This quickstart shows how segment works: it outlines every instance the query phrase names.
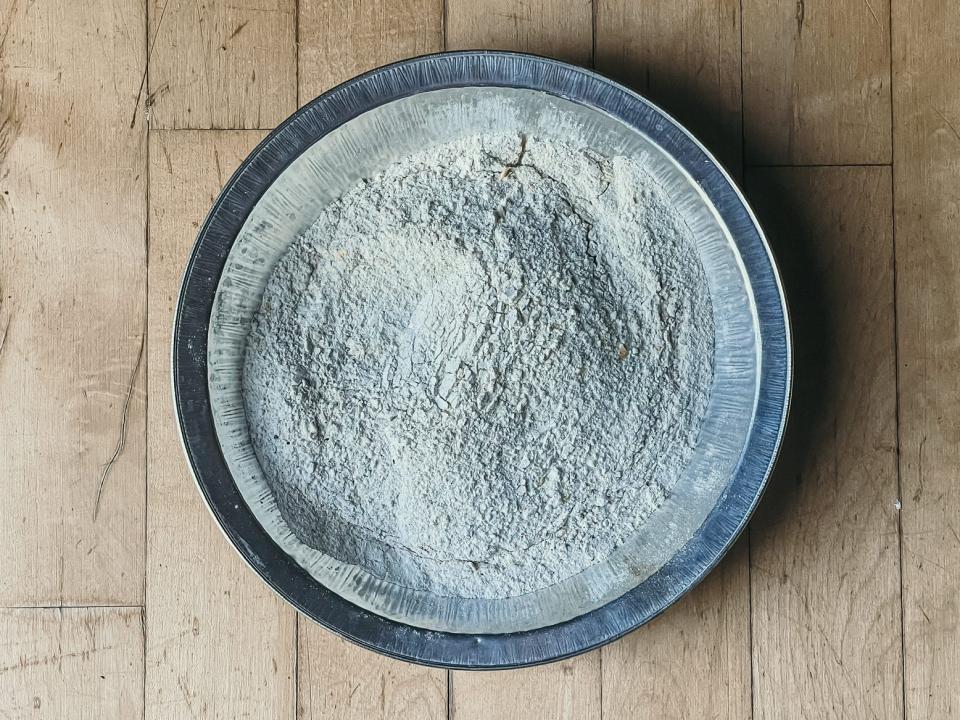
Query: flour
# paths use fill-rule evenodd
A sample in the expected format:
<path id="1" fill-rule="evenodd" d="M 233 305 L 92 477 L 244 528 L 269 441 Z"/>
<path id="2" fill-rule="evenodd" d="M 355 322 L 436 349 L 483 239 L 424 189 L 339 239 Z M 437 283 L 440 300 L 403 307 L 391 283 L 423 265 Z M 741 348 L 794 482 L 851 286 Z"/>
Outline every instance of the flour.
<path id="1" fill-rule="evenodd" d="M 499 598 L 542 589 L 603 560 L 636 532 L 665 499 L 692 456 L 711 386 L 714 336 L 712 305 L 691 233 L 642 163 L 531 137 L 490 135 L 470 138 L 419 152 L 358 184 L 329 206 L 277 264 L 248 338 L 242 386 L 253 445 L 285 520 L 304 543 L 388 581 L 449 596 Z"/>

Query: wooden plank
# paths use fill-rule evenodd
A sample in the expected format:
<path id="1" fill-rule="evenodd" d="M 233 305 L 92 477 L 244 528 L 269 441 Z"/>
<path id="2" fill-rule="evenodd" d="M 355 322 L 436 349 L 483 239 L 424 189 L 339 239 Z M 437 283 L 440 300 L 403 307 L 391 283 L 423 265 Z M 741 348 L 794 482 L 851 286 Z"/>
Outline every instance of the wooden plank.
<path id="1" fill-rule="evenodd" d="M 661 617 L 603 650 L 603 720 L 624 720 L 710 717 L 718 720 L 748 718 L 751 713 L 751 676 L 748 548 L 745 537 L 702 584 Z"/>
<path id="2" fill-rule="evenodd" d="M 181 276 L 199 224 L 231 172 L 264 135 L 259 132 L 214 132 L 176 131 L 150 133 L 150 265 L 149 300 L 150 316 L 148 389 L 151 400 L 149 408 L 149 441 L 146 679 L 147 717 L 293 717 L 295 689 L 295 612 L 275 595 L 237 556 L 204 506 L 185 461 L 173 418 L 170 382 L 169 341 Z"/>
<path id="3" fill-rule="evenodd" d="M 957 210 L 960 193 L 956 180 L 960 167 L 960 95 L 957 90 L 960 49 L 960 4 L 930 1 L 911 3 L 896 0 L 893 5 L 894 119 L 897 292 L 900 386 L 903 575 L 906 666 L 906 709 L 908 718 L 955 717 L 960 710 L 960 625 L 957 618 L 960 593 L 960 489 L 956 480 L 960 457 L 960 363 L 957 353 L 957 311 L 960 293 L 960 249 L 957 245 Z"/>
<path id="4" fill-rule="evenodd" d="M 553 57 L 573 63 L 587 65 L 592 64 L 592 3 L 579 0 L 447 0 L 446 47 L 450 50 L 480 48 L 529 52 Z"/>
<path id="5" fill-rule="evenodd" d="M 141 604 L 143 577 L 144 414 L 142 374 L 137 372 L 143 329 L 145 265 L 145 127 L 130 121 L 145 56 L 143 5 L 136 0 L 93 0 L 83 3 L 22 3 L 0 0 L 0 325 L 0 472 L 5 496 L 0 508 L 0 605 Z"/>
<path id="6" fill-rule="evenodd" d="M 78 608 L 74 609 L 0 609 L 0 716 L 10 720 L 34 720 L 38 718 L 72 718 L 78 720 L 129 720 L 143 717 L 142 672 L 142 619 L 140 609 L 116 608 Z"/>
<path id="7" fill-rule="evenodd" d="M 300 0 L 299 12 L 299 98 L 306 101 L 342 82 L 370 69 L 404 58 L 443 50 L 443 0 L 322 0 Z"/>
<path id="8" fill-rule="evenodd" d="M 746 186 L 774 245 L 792 303 L 796 358 L 795 388 L 790 427 L 778 468 L 751 528 L 755 718 L 902 718 L 902 677 L 897 503 L 895 362 L 891 176 L 889 167 L 749 169 Z"/>
<path id="9" fill-rule="evenodd" d="M 452 717 L 456 720 L 479 720 L 517 717 L 527 720 L 535 718 L 549 718 L 553 720 L 598 720 L 601 716 L 601 667 L 600 652 L 594 652 L 569 660 L 533 668 L 495 673 L 481 673 L 461 671 L 452 672 L 450 704 Z"/>
<path id="10" fill-rule="evenodd" d="M 299 659 L 298 720 L 385 720 L 392 718 L 407 720 L 445 720 L 447 716 L 446 674 L 444 670 L 431 669 L 387 658 L 344 641 L 306 618 L 301 618 L 299 626 L 300 652 Z"/>
<path id="11" fill-rule="evenodd" d="M 643 93 L 673 115 L 696 135 L 735 175 L 739 175 L 741 162 L 740 0 L 656 0 L 641 2 L 626 0 L 596 0 L 596 69 Z"/>
<path id="12" fill-rule="evenodd" d="M 149 20 L 151 44 L 148 84 L 142 98 L 149 109 L 151 128 L 273 128 L 296 109 L 296 0 L 245 0 L 241 2 L 224 2 L 209 0 L 150 0 Z"/>
<path id="13" fill-rule="evenodd" d="M 744 118 L 747 142 L 747 162 L 769 164 L 836 164 L 887 163 L 891 161 L 890 118 L 889 0 L 743 0 L 743 72 Z"/>

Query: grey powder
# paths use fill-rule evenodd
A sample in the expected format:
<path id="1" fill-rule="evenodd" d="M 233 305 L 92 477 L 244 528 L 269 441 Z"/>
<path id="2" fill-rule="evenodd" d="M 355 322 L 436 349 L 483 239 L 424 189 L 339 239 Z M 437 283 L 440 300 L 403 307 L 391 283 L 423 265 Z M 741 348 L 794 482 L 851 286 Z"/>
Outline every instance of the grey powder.
<path id="1" fill-rule="evenodd" d="M 350 189 L 326 210 L 276 265 L 249 337 L 242 384 L 253 445 L 286 521 L 304 543 L 397 584 L 450 596 L 499 598 L 542 589 L 601 561 L 636 532 L 663 501 L 691 458 L 710 393 L 714 337 L 712 305 L 691 233 L 640 160 L 610 157 L 546 140 L 497 135 L 476 137 L 421 151 Z"/>

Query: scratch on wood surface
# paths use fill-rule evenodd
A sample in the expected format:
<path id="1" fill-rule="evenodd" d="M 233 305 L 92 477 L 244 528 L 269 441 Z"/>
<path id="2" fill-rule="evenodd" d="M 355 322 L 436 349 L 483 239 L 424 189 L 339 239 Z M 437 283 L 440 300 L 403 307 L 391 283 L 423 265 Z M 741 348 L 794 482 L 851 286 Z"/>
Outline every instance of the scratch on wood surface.
<path id="1" fill-rule="evenodd" d="M 126 432 L 129 410 L 137 377 L 142 360 L 145 347 L 146 333 L 145 328 L 141 335 L 141 340 L 133 371 L 132 371 L 123 406 L 118 441 L 112 456 L 104 466 L 99 479 L 93 513 L 93 521 L 97 519 L 102 492 L 108 475 L 122 452 L 125 442 Z"/>
<path id="2" fill-rule="evenodd" d="M 22 670 L 27 668 L 55 664 L 61 665 L 63 659 L 67 659 L 79 657 L 87 661 L 91 655 L 99 651 L 111 650 L 115 648 L 115 645 L 107 645 L 96 648 L 94 640 L 94 647 L 87 649 L 78 651 L 63 653 L 59 652 L 35 658 L 20 657 L 17 663 L 9 665 L 0 666 L 0 674 L 17 670 Z"/>
<path id="3" fill-rule="evenodd" d="M 942 564 L 912 549 L 905 547 L 904 551 L 915 557 L 920 561 L 918 564 L 918 569 L 922 571 L 923 563 L 928 563 L 940 569 L 945 573 L 951 572 Z"/>
<path id="4" fill-rule="evenodd" d="M 218 151 L 216 147 L 214 149 L 214 155 L 215 163 L 217 174 L 219 187 L 223 188 L 223 177 L 221 165 Z"/>
<path id="5" fill-rule="evenodd" d="M 194 4 L 196 9 L 197 21 L 197 26 L 200 37 L 201 47 L 207 48 L 208 44 L 204 29 L 203 13 L 200 4 L 199 0 L 194 0 Z M 211 86 L 210 79 L 210 73 L 208 64 L 205 57 L 204 57 L 201 63 L 208 93 L 209 95 Z"/>
<path id="6" fill-rule="evenodd" d="M 956 128 L 949 120 L 944 113 L 937 108 L 931 105 L 931 108 L 943 121 L 952 133 L 957 140 L 960 141 L 960 133 Z"/>
<path id="7" fill-rule="evenodd" d="M 10 90 L 0 75 L 0 165 L 2 165 L 19 132 L 21 121 L 17 113 L 17 101 L 18 89 L 16 85 L 10 85 Z"/>
<path id="8" fill-rule="evenodd" d="M 171 159 L 168 151 L 166 147 L 166 143 L 161 142 L 160 146 L 165 158 L 168 174 L 172 175 L 173 171 Z"/>
<path id="9" fill-rule="evenodd" d="M 882 27 L 880 20 L 873 8 L 871 6 L 868 0 L 863 0 L 864 4 L 872 17 L 874 21 L 878 26 L 878 27 Z"/>
<path id="10" fill-rule="evenodd" d="M 805 620 L 795 617 L 788 613 L 783 613 L 782 618 L 796 626 L 801 632 L 814 633 L 821 638 L 823 648 L 827 649 L 841 675 L 850 689 L 856 689 L 858 684 L 848 668 L 844 665 L 842 653 L 843 637 L 840 638 L 840 646 L 835 645 L 832 633 L 828 633 L 816 617 L 811 615 Z"/>
<path id="11" fill-rule="evenodd" d="M 5 22 L 5 29 L 1 38 L 0 36 L 0 57 L 2 57 L 6 42 L 13 24 L 13 19 L 17 10 L 18 0 L 13 0 Z"/>
<path id="12" fill-rule="evenodd" d="M 245 5 L 230 4 L 223 6 L 229 10 L 234 10 L 241 11 L 245 13 L 251 13 L 278 14 L 283 15 L 290 14 L 294 14 L 296 10 L 286 10 L 282 8 L 264 8 L 250 7 Z"/>
<path id="13" fill-rule="evenodd" d="M 921 437 L 918 450 L 918 485 L 913 497 L 914 502 L 919 502 L 921 498 L 923 489 L 923 451 L 926 440 L 926 436 L 925 435 Z"/>
<path id="14" fill-rule="evenodd" d="M 145 105 L 148 109 L 155 103 L 157 98 L 160 97 L 165 93 L 169 91 L 169 83 L 165 83 L 148 95 L 145 101 Z"/>
<path id="15" fill-rule="evenodd" d="M 189 689 L 186 684 L 186 677 L 178 674 L 177 681 L 178 686 L 182 693 L 191 717 L 194 718 L 198 717 L 191 702 L 191 698 Z"/>
<path id="16" fill-rule="evenodd" d="M 65 570 L 65 556 L 63 552 L 61 552 L 59 557 L 58 568 L 58 592 L 59 604 L 63 606 L 64 594 Z M 62 516 L 61 518 L 61 526 L 63 523 Z"/>
<path id="17" fill-rule="evenodd" d="M 3 326 L 2 330 L 0 330 L 0 355 L 2 355 L 9 329 L 11 323 L 13 318 L 13 313 L 12 311 L 8 316 L 6 321 Z"/>
<path id="18" fill-rule="evenodd" d="M 139 616 L 140 622 L 140 627 L 142 643 L 145 653 L 148 647 L 147 640 L 146 611 L 146 607 L 141 607 Z M 144 656 L 144 665 L 146 662 L 146 656 Z"/>
<path id="19" fill-rule="evenodd" d="M 130 128 L 134 128 L 140 100 L 142 96 L 146 83 L 150 60 L 151 60 L 160 31 L 169 0 L 165 0 L 159 16 L 156 30 L 150 44 L 140 84 L 136 98 L 134 111 L 131 119 Z"/>
<path id="20" fill-rule="evenodd" d="M 245 20 L 238 25 L 234 31 L 227 36 L 227 42 L 229 42 L 235 38 L 236 36 L 240 34 L 250 21 L 249 20 Z"/>
<path id="21" fill-rule="evenodd" d="M 528 22 L 532 20 L 531 15 L 523 14 L 519 11 L 512 12 L 495 12 L 491 13 L 492 16 L 507 19 L 513 23 L 515 30 L 518 29 L 520 22 Z"/>

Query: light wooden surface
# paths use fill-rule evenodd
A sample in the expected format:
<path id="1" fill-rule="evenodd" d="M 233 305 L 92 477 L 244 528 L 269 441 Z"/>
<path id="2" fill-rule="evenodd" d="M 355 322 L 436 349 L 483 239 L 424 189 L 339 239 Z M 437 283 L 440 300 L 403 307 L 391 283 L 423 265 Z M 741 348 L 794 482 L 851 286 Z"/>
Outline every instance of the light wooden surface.
<path id="1" fill-rule="evenodd" d="M 141 708 L 143 685 L 143 643 L 141 610 L 137 608 L 27 608 L 0 610 L 0 707 L 0 718 L 70 718 L 80 720 L 127 720 L 132 710 Z"/>
<path id="2" fill-rule="evenodd" d="M 296 0 L 148 0 L 150 36 L 148 82 L 143 88 L 151 129 L 237 128 L 241 129 L 272 128 L 296 109 L 297 56 L 296 51 Z"/>
<path id="3" fill-rule="evenodd" d="M 0 0 L 0 548 L 0 718 L 502 718 L 960 718 L 960 487 L 955 480 L 960 461 L 960 247 L 955 239 L 960 201 L 960 4 L 938 0 L 645 0 L 348 0 L 43 0 Z M 744 183 L 783 266 L 794 316 L 797 345 L 797 394 L 784 456 L 750 531 L 707 581 L 649 626 L 599 651 L 552 666 L 492 674 L 447 673 L 388 660 L 349 645 L 285 607 L 237 558 L 203 507 L 181 456 L 170 407 L 168 368 L 169 331 L 180 275 L 199 223 L 226 177 L 269 128 L 318 93 L 371 66 L 442 48 L 491 47 L 540 52 L 595 67 L 644 92 L 691 127 Z"/>
<path id="4" fill-rule="evenodd" d="M 884 719 L 902 717 L 902 675 L 897 497 L 896 408 L 891 180 L 889 167 L 747 169 L 747 190 L 783 264 L 784 280 L 793 300 L 796 352 L 794 424 L 765 500 L 751 524 L 751 582 L 754 677 L 754 715 L 758 718 L 803 717 Z"/>
<path id="5" fill-rule="evenodd" d="M 141 114 L 130 127 L 144 57 L 144 4 L 138 0 L 27 4 L 1 0 L 0 7 L 0 275 L 2 353 L 0 357 L 0 478 L 4 484 L 0 511 L 0 605 L 140 605 L 143 601 L 145 464 L 144 460 L 145 398 L 142 372 L 134 373 L 145 327 L 146 128 Z M 106 466 L 122 442 L 121 451 L 104 478 Z"/>
<path id="6" fill-rule="evenodd" d="M 960 249 L 957 244 L 958 212 L 960 205 L 960 94 L 957 89 L 957 59 L 960 55 L 960 11 L 951 2 L 894 3 L 893 83 L 894 99 L 894 183 L 899 363 L 900 467 L 904 505 L 902 516 L 902 565 L 906 704 L 913 717 L 960 717 L 960 545 L 960 484 L 957 479 L 960 462 L 960 371 L 958 309 L 960 302 Z"/>
<path id="7" fill-rule="evenodd" d="M 446 48 L 450 50 L 484 48 L 528 52 L 552 56 L 570 62 L 588 65 L 592 63 L 592 4 L 583 0 L 526 0 L 519 2 L 512 0 L 446 0 Z"/>
<path id="8" fill-rule="evenodd" d="M 292 716 L 295 699 L 296 651 L 296 613 L 255 576 L 226 542 L 195 488 L 173 423 L 168 422 L 173 413 L 169 363 L 169 343 L 180 281 L 199 223 L 229 175 L 265 133 L 258 131 L 158 131 L 150 133 L 149 300 L 150 326 L 148 364 L 148 457 L 145 694 L 146 718 L 193 717 Z"/>
<path id="9" fill-rule="evenodd" d="M 603 719 L 616 720 L 716 717 L 723 718 L 748 718 L 751 712 L 751 648 L 749 594 L 749 550 L 747 538 L 743 538 L 705 581 L 666 613 L 627 637 L 603 649 Z"/>
<path id="10" fill-rule="evenodd" d="M 890 0 L 743 0 L 743 100 L 747 158 L 751 162 L 771 164 L 834 164 L 887 163 L 891 161 L 890 68 Z"/>
<path id="11" fill-rule="evenodd" d="M 443 0 L 300 0 L 299 31 L 299 96 L 304 103 L 336 85 L 372 68 L 409 57 L 443 50 Z"/>
<path id="12" fill-rule="evenodd" d="M 642 93 L 669 112 L 693 132 L 734 174 L 739 175 L 741 164 L 741 37 L 740 0 L 604 0 L 597 3 L 595 41 L 596 69 Z"/>
<path id="13" fill-rule="evenodd" d="M 579 657 L 545 666 L 500 673 L 482 673 L 459 671 L 451 673 L 449 716 L 458 720 L 475 720 L 518 717 L 537 719 L 575 720 L 601 717 L 601 654 L 599 650 Z"/>
<path id="14" fill-rule="evenodd" d="M 441 720 L 447 717 L 447 675 L 445 671 L 408 664 L 380 656 L 352 645 L 304 619 L 300 624 L 299 647 L 298 718 L 305 720 L 324 720 L 331 718 L 346 720 L 365 720 L 369 718 L 414 718 L 426 720 Z"/>

